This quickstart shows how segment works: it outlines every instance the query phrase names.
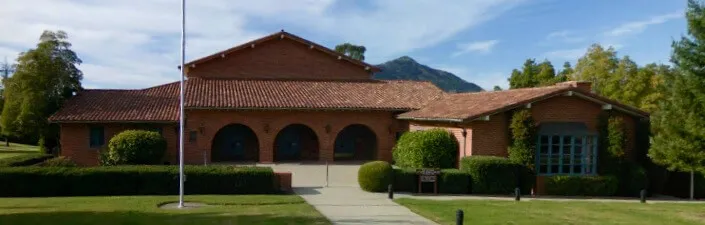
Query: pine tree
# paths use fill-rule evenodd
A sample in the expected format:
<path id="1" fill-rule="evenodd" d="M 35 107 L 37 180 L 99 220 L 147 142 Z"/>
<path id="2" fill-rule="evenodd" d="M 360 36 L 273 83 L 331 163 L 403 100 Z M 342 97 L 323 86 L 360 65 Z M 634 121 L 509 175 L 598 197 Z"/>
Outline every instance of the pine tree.
<path id="1" fill-rule="evenodd" d="M 687 172 L 691 172 L 691 200 L 694 194 L 693 179 L 695 172 L 705 172 L 705 69 L 705 61 L 702 60 L 705 54 L 705 5 L 692 0 L 690 0 L 686 14 L 688 25 L 688 34 L 672 44 L 673 52 L 671 60 L 676 67 L 677 73 L 664 77 L 664 99 L 659 106 L 658 110 L 652 115 L 652 125 L 654 134 L 653 142 L 649 151 L 649 157 L 659 164 L 666 166 L 671 170 Z"/>

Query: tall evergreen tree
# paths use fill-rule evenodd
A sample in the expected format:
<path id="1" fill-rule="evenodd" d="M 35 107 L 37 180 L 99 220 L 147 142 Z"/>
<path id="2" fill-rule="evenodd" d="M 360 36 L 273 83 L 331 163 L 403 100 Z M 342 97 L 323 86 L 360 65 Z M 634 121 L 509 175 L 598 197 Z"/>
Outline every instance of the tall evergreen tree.
<path id="1" fill-rule="evenodd" d="M 534 59 L 527 59 L 524 63 L 521 70 L 514 69 L 511 75 L 508 79 L 510 85 L 510 89 L 521 88 L 536 87 L 539 83 L 537 77 L 540 72 L 539 66 Z"/>
<path id="2" fill-rule="evenodd" d="M 571 75 L 574 71 L 570 63 L 571 62 L 565 62 L 561 71 L 556 75 L 555 80 L 556 83 L 567 81 Z"/>
<path id="3" fill-rule="evenodd" d="M 686 14 L 688 26 L 688 34 L 672 44 L 673 52 L 671 60 L 676 67 L 677 73 L 670 75 L 664 76 L 664 99 L 652 117 L 652 126 L 654 134 L 653 141 L 648 155 L 657 163 L 666 166 L 671 170 L 689 172 L 691 173 L 691 200 L 694 194 L 693 179 L 695 172 L 705 172 L 705 69 L 705 60 L 705 22 L 705 7 L 702 3 L 690 0 Z"/>
<path id="4" fill-rule="evenodd" d="M 537 76 L 536 77 L 537 83 L 538 81 L 538 86 L 547 86 L 552 85 L 556 83 L 556 73 L 555 69 L 549 60 L 544 60 L 544 61 L 539 64 L 538 63 L 539 72 Z"/>
<path id="5" fill-rule="evenodd" d="M 61 31 L 44 31 L 40 37 L 39 42 L 36 47 L 20 54 L 17 60 L 16 70 L 12 76 L 6 80 L 7 87 L 5 91 L 6 105 L 3 109 L 0 119 L 0 124 L 4 135 L 36 139 L 47 146 L 41 146 L 45 151 L 50 149 L 57 144 L 58 131 L 57 127 L 48 124 L 47 118 L 58 110 L 65 99 L 71 96 L 73 92 L 81 89 L 82 72 L 76 66 L 82 62 L 75 53 L 70 49 L 71 45 L 65 32 Z"/>

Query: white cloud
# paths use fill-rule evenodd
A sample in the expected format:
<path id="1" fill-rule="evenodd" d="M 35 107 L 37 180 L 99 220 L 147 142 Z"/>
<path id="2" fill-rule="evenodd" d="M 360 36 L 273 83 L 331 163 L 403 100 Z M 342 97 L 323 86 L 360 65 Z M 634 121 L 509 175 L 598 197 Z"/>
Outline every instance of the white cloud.
<path id="1" fill-rule="evenodd" d="M 587 48 L 575 48 L 573 49 L 563 49 L 551 51 L 544 53 L 544 58 L 546 58 L 550 60 L 576 60 L 580 57 L 585 54 Z"/>
<path id="2" fill-rule="evenodd" d="M 365 45 L 368 50 L 368 62 L 379 62 L 393 56 L 432 46 L 444 41 L 461 31 L 471 28 L 497 16 L 524 0 L 456 0 L 442 3 L 421 0 L 371 1 L 370 7 L 362 10 L 340 12 L 335 8 L 336 0 L 309 0 L 289 1 L 271 0 L 249 1 L 209 0 L 205 1 L 187 1 L 187 59 L 194 59 L 276 31 L 259 29 L 251 26 L 258 24 L 276 25 L 282 28 L 301 29 L 319 38 L 352 42 Z M 12 58 L 19 52 L 34 47 L 42 30 L 66 30 L 76 52 L 86 63 L 80 67 L 85 73 L 84 83 L 87 87 L 114 88 L 142 88 L 180 78 L 176 66 L 179 62 L 180 6 L 177 1 L 165 0 L 86 1 L 80 0 L 25 0 L 4 2 L 0 10 L 0 26 L 7 32 L 0 32 L 0 53 Z"/>
<path id="3" fill-rule="evenodd" d="M 613 37 L 639 33 L 645 30 L 648 26 L 661 24 L 671 20 L 684 17 L 682 11 L 673 13 L 655 16 L 645 20 L 640 21 L 636 21 L 625 23 L 619 26 L 604 33 L 605 36 L 613 36 Z"/>
<path id="4" fill-rule="evenodd" d="M 472 52 L 484 53 L 488 53 L 500 42 L 497 40 L 489 40 L 485 41 L 481 41 L 457 44 L 457 51 L 452 54 L 453 58 L 461 55 L 464 54 Z"/>
<path id="5" fill-rule="evenodd" d="M 567 30 L 559 30 L 561 31 L 556 31 L 549 33 L 546 37 L 546 41 L 550 42 L 561 41 L 559 42 L 570 43 L 574 43 L 581 42 L 586 40 L 586 37 L 581 36 L 577 35 L 575 31 Z"/>

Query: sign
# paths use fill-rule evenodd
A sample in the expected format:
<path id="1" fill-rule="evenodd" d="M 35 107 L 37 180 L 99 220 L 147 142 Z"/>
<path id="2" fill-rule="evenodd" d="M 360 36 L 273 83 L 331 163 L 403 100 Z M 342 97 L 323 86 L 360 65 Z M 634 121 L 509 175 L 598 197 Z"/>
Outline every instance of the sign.
<path id="1" fill-rule="evenodd" d="M 417 174 L 421 175 L 432 176 L 436 176 L 440 174 L 441 173 L 440 169 L 417 169 Z"/>
<path id="2" fill-rule="evenodd" d="M 416 172 L 419 176 L 418 185 L 418 190 L 420 194 L 422 191 L 422 183 L 434 183 L 434 194 L 437 193 L 438 188 L 437 177 L 441 172 L 440 169 L 417 169 Z"/>
<path id="3" fill-rule="evenodd" d="M 435 182 L 437 181 L 437 177 L 434 175 L 421 175 L 420 178 L 420 182 Z"/>

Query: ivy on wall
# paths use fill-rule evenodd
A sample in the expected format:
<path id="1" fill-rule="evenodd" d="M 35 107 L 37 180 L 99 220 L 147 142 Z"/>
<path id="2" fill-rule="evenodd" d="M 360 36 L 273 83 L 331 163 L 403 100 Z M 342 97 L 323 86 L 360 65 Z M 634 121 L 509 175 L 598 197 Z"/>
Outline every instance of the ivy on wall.
<path id="1" fill-rule="evenodd" d="M 514 111 L 511 117 L 510 130 L 510 146 L 508 151 L 510 160 L 526 166 L 533 170 L 535 167 L 534 163 L 535 156 L 536 134 L 537 130 L 536 125 L 531 115 L 531 112 L 527 109 L 519 109 L 521 110 Z"/>

